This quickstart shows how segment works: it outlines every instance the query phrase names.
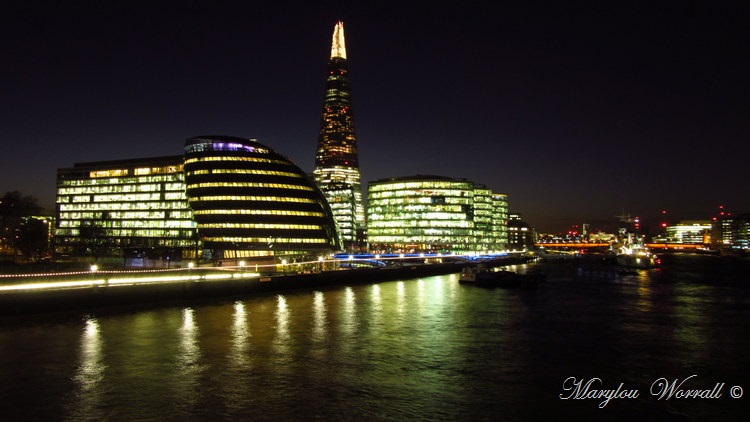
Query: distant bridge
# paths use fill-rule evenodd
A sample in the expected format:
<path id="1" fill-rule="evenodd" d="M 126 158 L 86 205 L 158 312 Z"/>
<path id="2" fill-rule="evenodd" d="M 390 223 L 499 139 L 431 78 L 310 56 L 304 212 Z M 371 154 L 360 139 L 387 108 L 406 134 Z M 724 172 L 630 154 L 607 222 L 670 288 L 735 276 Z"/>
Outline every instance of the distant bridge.
<path id="1" fill-rule="evenodd" d="M 608 248 L 610 247 L 610 243 L 571 243 L 536 243 L 535 247 L 543 247 L 547 249 L 554 249 L 558 248 L 563 249 L 586 249 L 584 250 Z M 652 250 L 689 250 L 706 249 L 709 245 L 701 243 L 697 244 L 673 243 L 649 243 L 645 245 Z"/>
<path id="2" fill-rule="evenodd" d="M 566 243 L 536 243 L 535 246 L 550 249 L 558 248 L 569 249 L 580 249 L 603 248 L 610 248 L 610 243 L 578 243 L 568 242 Z"/>

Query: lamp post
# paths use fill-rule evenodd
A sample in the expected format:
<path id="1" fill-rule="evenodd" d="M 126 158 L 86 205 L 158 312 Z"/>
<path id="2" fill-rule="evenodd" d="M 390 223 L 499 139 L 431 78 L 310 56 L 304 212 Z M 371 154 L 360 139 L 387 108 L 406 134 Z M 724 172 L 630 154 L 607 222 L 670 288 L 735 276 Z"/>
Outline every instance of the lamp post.
<path id="1" fill-rule="evenodd" d="M 98 269 L 98 267 L 96 264 L 92 264 L 89 269 L 92 276 L 92 286 L 96 285 L 94 283 L 94 282 L 96 278 L 96 273 Z"/>

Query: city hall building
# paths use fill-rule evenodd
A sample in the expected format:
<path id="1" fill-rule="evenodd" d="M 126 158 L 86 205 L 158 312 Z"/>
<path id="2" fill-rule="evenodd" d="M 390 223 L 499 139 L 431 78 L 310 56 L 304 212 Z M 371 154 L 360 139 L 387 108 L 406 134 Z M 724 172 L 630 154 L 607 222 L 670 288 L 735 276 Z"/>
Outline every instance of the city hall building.
<path id="1" fill-rule="evenodd" d="M 342 243 L 332 212 L 323 194 L 312 179 L 296 165 L 268 147 L 253 140 L 223 136 L 205 136 L 188 139 L 185 146 L 185 188 L 190 207 L 193 211 L 199 235 L 204 247 L 218 253 L 221 259 L 248 259 L 252 258 L 271 259 L 275 257 L 300 258 L 316 258 L 342 249 Z"/>
<path id="2" fill-rule="evenodd" d="M 368 234 L 371 252 L 397 253 L 430 252 L 459 253 L 473 253 L 496 252 L 507 249 L 508 237 L 507 225 L 508 213 L 507 195 L 494 193 L 486 187 L 467 180 L 437 176 L 416 175 L 405 177 L 381 179 L 368 183 Z"/>

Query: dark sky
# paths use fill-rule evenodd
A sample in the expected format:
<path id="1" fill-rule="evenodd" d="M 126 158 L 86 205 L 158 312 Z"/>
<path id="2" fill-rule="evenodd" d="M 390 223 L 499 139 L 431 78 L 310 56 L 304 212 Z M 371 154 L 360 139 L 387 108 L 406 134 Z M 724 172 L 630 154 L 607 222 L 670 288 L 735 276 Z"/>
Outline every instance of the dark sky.
<path id="1" fill-rule="evenodd" d="M 14 189 L 35 196 L 43 206 L 54 206 L 56 170 L 82 162 L 181 154 L 186 137 L 213 134 L 256 138 L 308 171 L 312 171 L 333 27 L 338 20 L 344 21 L 363 184 L 384 177 L 429 174 L 465 178 L 509 195 L 510 208 L 540 231 L 562 231 L 572 224 L 590 223 L 601 228 L 623 212 L 648 220 L 666 209 L 671 220 L 709 218 L 721 203 L 734 212 L 750 212 L 747 145 L 750 133 L 750 35 L 748 2 L 697 1 L 651 2 L 532 2 L 462 3 L 456 7 L 382 2 L 355 2 L 359 6 L 337 7 L 335 3 L 309 2 L 304 7 L 279 1 L 260 10 L 255 2 L 32 2 L 0 7 L 0 57 L 2 148 L 0 156 L 0 194 Z"/>

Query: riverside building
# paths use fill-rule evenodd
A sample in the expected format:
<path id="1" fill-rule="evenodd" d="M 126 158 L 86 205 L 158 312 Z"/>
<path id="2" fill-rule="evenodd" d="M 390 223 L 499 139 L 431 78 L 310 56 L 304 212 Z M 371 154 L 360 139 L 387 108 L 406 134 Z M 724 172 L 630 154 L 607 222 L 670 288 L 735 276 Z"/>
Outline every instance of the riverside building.
<path id="1" fill-rule="evenodd" d="M 368 235 L 371 252 L 396 253 L 430 252 L 443 253 L 484 253 L 506 250 L 508 241 L 507 222 L 508 214 L 507 195 L 494 193 L 486 187 L 467 180 L 436 176 L 417 175 L 376 180 L 368 184 Z"/>
<path id="2" fill-rule="evenodd" d="M 347 251 L 363 251 L 366 247 L 366 238 L 365 215 L 360 178 L 359 163 L 350 88 L 350 84 L 343 23 L 339 21 L 334 29 L 330 59 L 328 65 L 325 94 L 313 174 L 315 181 L 327 199 L 339 228 Z"/>
<path id="3" fill-rule="evenodd" d="M 268 147 L 253 140 L 224 136 L 202 136 L 188 139 L 185 144 L 185 162 L 184 166 L 187 197 L 195 219 L 199 236 L 204 248 L 211 251 L 212 258 L 225 261 L 251 260 L 277 263 L 283 260 L 314 259 L 341 250 L 342 246 L 333 216 L 324 196 L 308 175 L 290 161 Z"/>
<path id="4" fill-rule="evenodd" d="M 70 168 L 59 169 L 57 173 L 56 225 L 53 242 L 56 253 L 99 257 L 112 256 L 125 257 L 129 254 L 151 253 L 166 259 L 193 258 L 197 248 L 196 224 L 186 198 L 182 155 L 140 159 L 79 163 Z"/>
<path id="5" fill-rule="evenodd" d="M 330 209 L 323 195 L 309 176 L 298 167 L 268 147 L 253 140 L 224 136 L 202 136 L 188 139 L 185 144 L 185 155 L 125 160 L 79 163 L 70 168 L 59 169 L 57 175 L 56 229 L 53 239 L 56 253 L 76 256 L 132 258 L 146 256 L 158 259 L 163 264 L 183 259 L 203 259 L 230 265 L 253 260 L 257 263 L 283 263 L 315 258 L 340 251 L 342 244 Z"/>

